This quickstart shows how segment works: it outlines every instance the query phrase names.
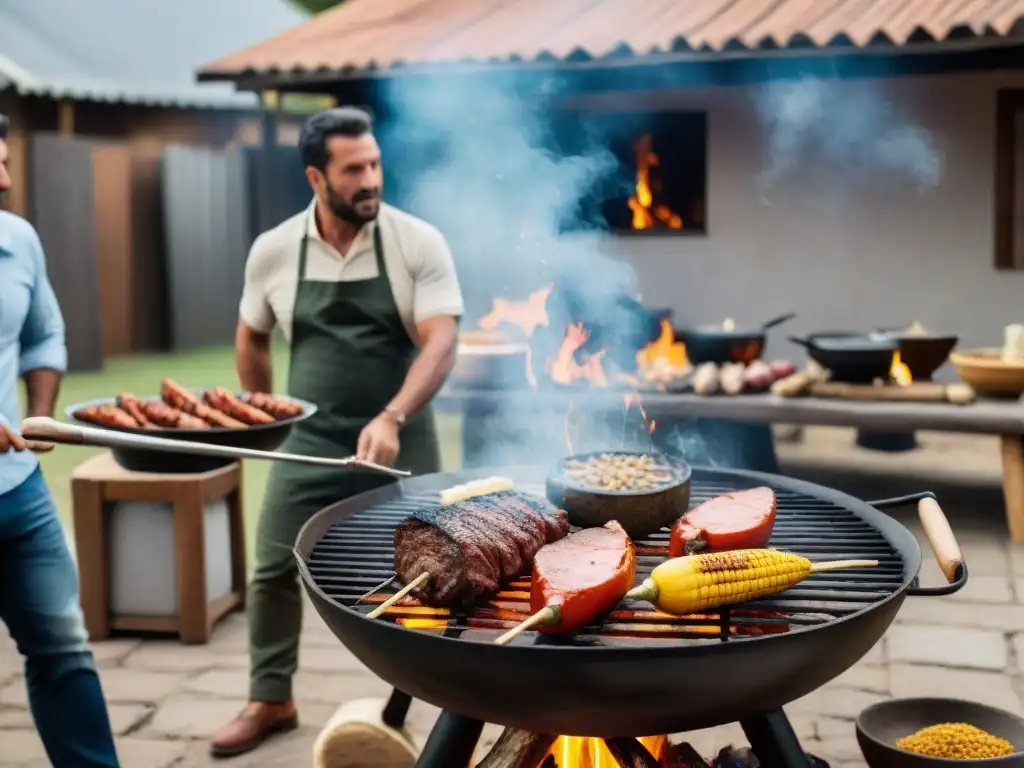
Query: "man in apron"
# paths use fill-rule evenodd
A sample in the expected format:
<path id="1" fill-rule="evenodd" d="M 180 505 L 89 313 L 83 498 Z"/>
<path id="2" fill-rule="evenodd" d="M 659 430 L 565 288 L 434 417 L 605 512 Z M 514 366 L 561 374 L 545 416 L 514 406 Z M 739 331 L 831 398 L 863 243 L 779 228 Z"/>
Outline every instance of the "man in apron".
<path id="1" fill-rule="evenodd" d="M 450 250 L 440 232 L 430 224 L 382 203 L 380 153 L 365 111 L 338 107 L 309 118 L 300 135 L 301 156 L 315 197 L 308 209 L 258 237 L 248 257 L 236 344 L 237 368 L 244 389 L 271 392 L 270 333 L 279 325 L 292 346 L 287 393 L 317 404 L 319 412 L 294 428 L 282 450 L 311 455 L 338 457 L 353 455 L 420 473 L 439 471 L 439 449 L 429 401 L 444 381 L 454 361 L 458 319 L 464 308 Z M 249 705 L 212 740 L 211 751 L 218 756 L 241 754 L 258 746 L 267 736 L 297 726 L 291 679 L 297 668 L 302 598 L 291 549 L 302 525 L 319 509 L 392 480 L 376 475 L 278 462 L 272 467 L 257 532 L 257 566 L 248 594 L 251 666 Z"/>

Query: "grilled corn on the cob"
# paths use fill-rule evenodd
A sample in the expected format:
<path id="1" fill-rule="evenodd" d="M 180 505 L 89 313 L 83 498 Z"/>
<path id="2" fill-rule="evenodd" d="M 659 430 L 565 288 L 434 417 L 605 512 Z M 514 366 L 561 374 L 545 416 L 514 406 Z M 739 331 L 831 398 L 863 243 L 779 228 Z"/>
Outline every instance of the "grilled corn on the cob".
<path id="1" fill-rule="evenodd" d="M 768 596 L 785 590 L 801 581 L 813 571 L 850 567 L 872 567 L 878 561 L 844 561 L 814 564 L 801 556 L 770 549 L 748 549 L 717 553 L 701 554 L 671 559 L 656 567 L 643 583 L 628 593 L 627 597 L 648 600 L 665 612 L 679 614 L 707 611 L 721 606 L 740 603 Z"/>

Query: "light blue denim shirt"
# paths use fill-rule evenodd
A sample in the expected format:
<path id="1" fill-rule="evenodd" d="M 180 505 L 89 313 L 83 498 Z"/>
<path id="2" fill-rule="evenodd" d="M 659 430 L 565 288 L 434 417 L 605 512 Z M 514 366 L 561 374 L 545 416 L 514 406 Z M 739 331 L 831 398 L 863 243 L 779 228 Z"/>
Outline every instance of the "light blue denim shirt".
<path id="1" fill-rule="evenodd" d="M 42 368 L 65 371 L 67 362 L 64 322 L 55 296 L 48 279 L 42 245 L 33 227 L 25 220 L 11 213 L 0 211 L 0 419 L 17 426 L 21 421 L 17 394 L 18 380 L 25 372 Z M 30 452 L 0 454 L 0 496 L 18 487 L 29 477 L 38 465 L 35 455 Z"/>

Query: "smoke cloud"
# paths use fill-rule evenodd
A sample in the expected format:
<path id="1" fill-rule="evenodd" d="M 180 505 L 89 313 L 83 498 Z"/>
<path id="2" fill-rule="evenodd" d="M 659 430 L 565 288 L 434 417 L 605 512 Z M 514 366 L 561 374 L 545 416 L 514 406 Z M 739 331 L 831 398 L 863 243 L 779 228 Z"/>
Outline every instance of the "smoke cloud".
<path id="1" fill-rule="evenodd" d="M 769 83 L 759 89 L 756 99 L 760 118 L 768 133 L 769 161 L 760 181 L 766 185 L 810 162 L 838 174 L 837 180 L 863 182 L 877 177 L 880 171 L 894 172 L 915 179 L 921 192 L 937 185 L 944 173 L 944 160 L 928 131 L 914 125 L 902 115 L 893 103 L 882 95 L 876 82 L 845 83 L 839 88 L 834 81 L 808 77 L 801 80 Z"/>

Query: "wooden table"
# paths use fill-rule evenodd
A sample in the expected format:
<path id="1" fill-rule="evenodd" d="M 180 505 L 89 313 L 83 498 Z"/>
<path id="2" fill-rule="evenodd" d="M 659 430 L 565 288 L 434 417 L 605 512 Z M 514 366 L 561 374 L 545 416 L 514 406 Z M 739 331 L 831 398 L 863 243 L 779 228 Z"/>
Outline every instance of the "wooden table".
<path id="1" fill-rule="evenodd" d="M 206 643 L 209 639 L 215 622 L 230 611 L 244 608 L 246 595 L 246 566 L 242 504 L 242 468 L 238 462 L 217 470 L 196 474 L 154 474 L 127 471 L 118 465 L 108 451 L 90 458 L 77 467 L 72 475 L 73 515 L 80 584 L 80 599 L 87 629 L 92 640 L 103 640 L 114 630 L 176 632 L 184 643 Z M 172 505 L 175 570 L 178 603 L 176 616 L 161 617 L 112 615 L 110 601 L 111 588 L 109 506 L 121 500 L 166 503 Z M 224 500 L 228 508 L 230 547 L 231 592 L 212 601 L 207 594 L 205 547 L 205 502 Z"/>
<path id="2" fill-rule="evenodd" d="M 1024 543 L 1024 404 L 1016 400 L 978 400 L 965 406 L 945 403 L 883 402 L 808 397 L 780 398 L 769 394 L 707 397 L 690 394 L 649 393 L 641 396 L 649 418 L 700 418 L 752 423 L 772 423 L 846 427 L 883 432 L 907 432 L 919 430 L 999 436 L 1001 445 L 1002 481 L 1009 532 L 1013 543 Z M 502 403 L 530 402 L 542 398 L 552 405 L 569 407 L 571 401 L 585 397 L 588 408 L 622 406 L 623 392 L 608 390 L 589 390 L 585 392 L 520 390 L 516 391 L 477 390 L 446 387 L 434 401 L 438 411 L 462 413 L 474 407 L 500 407 Z"/>

